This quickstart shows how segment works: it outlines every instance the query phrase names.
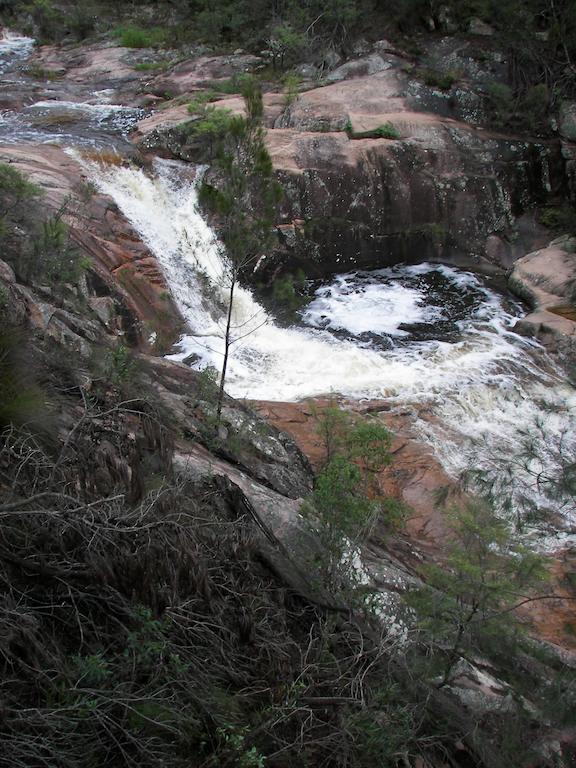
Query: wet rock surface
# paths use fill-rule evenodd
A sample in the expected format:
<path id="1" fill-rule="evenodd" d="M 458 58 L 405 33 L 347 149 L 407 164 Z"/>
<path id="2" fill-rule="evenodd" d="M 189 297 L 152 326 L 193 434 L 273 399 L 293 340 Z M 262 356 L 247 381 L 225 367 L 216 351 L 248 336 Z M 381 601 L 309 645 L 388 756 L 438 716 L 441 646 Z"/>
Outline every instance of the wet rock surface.
<path id="1" fill-rule="evenodd" d="M 383 266 L 406 260 L 440 260 L 465 265 L 508 267 L 514 260 L 541 241 L 541 232 L 530 212 L 565 189 L 564 163 L 559 142 L 548 139 L 519 139 L 481 129 L 486 119 L 484 83 L 504 78 L 507 63 L 496 50 L 480 57 L 473 41 L 449 37 L 428 43 L 423 65 L 457 73 L 454 85 L 444 90 L 426 85 L 407 57 L 376 44 L 368 54 L 333 67 L 320 88 L 313 79 L 303 81 L 299 95 L 283 108 L 280 94 L 274 89 L 264 95 L 269 150 L 286 195 L 278 221 L 283 227 L 298 219 L 308 223 L 302 241 L 303 248 L 315 256 L 306 269 L 314 275 L 327 274 L 354 266 Z M 140 123 L 135 137 L 145 147 L 193 160 L 197 152 L 178 127 L 189 118 L 183 105 L 177 105 Z M 201 85 L 205 65 L 212 74 L 227 64 L 201 60 L 184 68 L 191 73 L 190 88 Z M 290 269 L 302 263 L 293 248 L 267 263 L 267 269 Z M 241 98 L 222 99 L 218 105 L 241 113 Z M 377 130 L 387 124 L 398 138 L 378 138 Z M 173 74 L 165 74 L 167 84 Z M 498 248 L 490 244 L 497 238 Z"/>
<path id="2" fill-rule="evenodd" d="M 181 323 L 180 316 L 172 300 L 160 266 L 119 211 L 112 200 L 90 188 L 86 173 L 77 160 L 58 147 L 39 145 L 0 145 L 0 159 L 13 165 L 42 190 L 44 202 L 53 213 L 66 206 L 65 221 L 69 225 L 72 239 L 91 262 L 92 309 L 99 321 L 110 331 L 120 329 L 126 333 L 132 332 L 142 344 L 147 345 L 151 334 L 156 333 L 167 346 L 177 337 Z M 132 318 L 125 327 L 125 315 Z M 84 197 L 87 189 L 90 197 Z"/>

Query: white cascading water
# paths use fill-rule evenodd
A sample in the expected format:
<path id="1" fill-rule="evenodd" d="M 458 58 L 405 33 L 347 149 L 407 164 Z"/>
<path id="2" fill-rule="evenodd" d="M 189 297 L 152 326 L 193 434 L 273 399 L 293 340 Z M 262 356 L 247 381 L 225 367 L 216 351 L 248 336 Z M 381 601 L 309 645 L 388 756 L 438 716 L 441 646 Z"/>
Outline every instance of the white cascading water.
<path id="1" fill-rule="evenodd" d="M 3 30 L 0 40 L 0 75 L 2 75 L 17 63 L 23 61 L 29 57 L 34 47 L 35 43 L 34 39 L 14 33 L 8 30 Z"/>
<path id="2" fill-rule="evenodd" d="M 426 305 L 420 292 L 393 279 L 356 286 L 354 274 L 341 276 L 319 290 L 303 314 L 304 327 L 280 328 L 245 288 L 237 288 L 233 309 L 234 335 L 243 338 L 233 346 L 226 385 L 229 394 L 252 399 L 293 400 L 335 392 L 351 398 L 385 399 L 406 409 L 412 407 L 416 430 L 432 444 L 446 469 L 455 476 L 468 467 L 484 468 L 509 461 L 530 425 L 538 422 L 544 440 L 556 445 L 563 438 L 566 451 L 571 448 L 567 435 L 573 435 L 575 393 L 539 346 L 510 330 L 516 319 L 506 312 L 499 296 L 483 286 L 474 275 L 438 265 L 403 267 L 403 274 L 413 277 L 435 269 L 457 288 L 474 288 L 483 298 L 469 318 L 458 322 L 458 339 L 440 341 L 432 339 L 382 348 L 365 337 L 366 333 L 386 335 L 402 342 L 406 324 L 432 322 L 442 317 L 443 306 Z M 176 162 L 156 160 L 153 177 L 136 168 L 87 166 L 92 179 L 101 190 L 112 197 L 157 257 L 191 332 L 181 340 L 179 360 L 196 353 L 200 364 L 221 365 L 227 284 L 226 258 L 216 238 L 199 211 L 197 197 L 198 178 L 190 180 L 190 167 Z M 567 524 L 575 522 L 564 509 Z"/>
<path id="3" fill-rule="evenodd" d="M 574 390 L 540 347 L 511 331 L 516 318 L 504 309 L 501 299 L 468 273 L 436 265 L 422 265 L 337 276 L 331 285 L 321 287 L 302 315 L 302 327 L 280 328 L 247 290 L 237 287 L 233 310 L 234 336 L 239 339 L 233 346 L 225 388 L 233 395 L 255 399 L 292 400 L 332 393 L 358 399 L 386 398 L 389 404 L 411 414 L 416 432 L 431 444 L 448 472 L 457 477 L 463 469 L 498 469 L 500 480 L 507 481 L 506 469 L 515 463 L 524 497 L 559 514 L 557 530 L 540 539 L 539 545 L 554 547 L 576 521 L 574 501 L 543 499 L 533 477 L 553 475 L 560 465 L 576 458 L 574 419 L 576 400 Z M 134 168 L 85 165 L 97 185 L 114 199 L 162 264 L 168 283 L 190 329 L 175 360 L 195 354 L 198 365 L 222 365 L 224 312 L 227 304 L 227 261 L 214 235 L 201 216 L 197 202 L 198 177 L 193 181 L 189 165 L 157 160 L 154 177 Z M 80 101 L 39 101 L 20 112 L 0 111 L 0 137 L 7 142 L 55 141 L 66 146 L 109 147 L 130 130 L 142 111 L 115 104 L 113 89 L 78 93 Z M 0 76 L 4 85 L 18 85 L 17 70 L 33 50 L 34 40 L 4 30 L 0 43 Z M 436 295 L 420 285 L 419 278 L 434 273 L 449 282 L 448 294 Z M 466 315 L 460 312 L 458 295 L 473 292 L 481 298 Z M 518 471 L 526 436 L 535 444 L 537 456 Z M 414 338 L 409 326 L 430 328 Z M 454 294 L 457 302 L 445 301 Z"/>

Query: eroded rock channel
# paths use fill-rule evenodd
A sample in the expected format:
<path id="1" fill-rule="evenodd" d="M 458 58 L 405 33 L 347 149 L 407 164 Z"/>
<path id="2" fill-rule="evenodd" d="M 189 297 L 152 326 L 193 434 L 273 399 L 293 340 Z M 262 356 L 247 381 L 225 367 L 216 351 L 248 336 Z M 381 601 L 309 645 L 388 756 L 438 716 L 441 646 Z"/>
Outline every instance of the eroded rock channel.
<path id="1" fill-rule="evenodd" d="M 8 264 L 0 261 L 0 284 L 14 315 L 36 333 L 44 356 L 53 342 L 61 354 L 79 355 L 79 382 L 97 349 L 114 350 L 120 340 L 140 355 L 142 384 L 168 414 L 176 434 L 169 451 L 149 425 L 126 423 L 126 444 L 114 445 L 114 425 L 101 418 L 93 441 L 98 474 L 84 482 L 141 493 L 135 478 L 164 462 L 176 476 L 198 484 L 214 481 L 225 502 L 252 519 L 258 530 L 260 555 L 300 594 L 309 594 L 305 576 L 291 565 L 310 558 L 315 546 L 302 532 L 302 501 L 313 491 L 313 474 L 327 457 L 317 431 L 322 412 L 336 403 L 347 412 L 382 423 L 393 432 L 392 464 L 379 472 L 378 490 L 406 505 L 404 529 L 390 536 L 377 525 L 359 555 L 363 577 L 379 594 L 398 637 L 407 637 L 411 622 L 399 596 L 420 580 L 422 561 L 443 563 L 450 532 L 437 500 L 442 494 L 464 499 L 478 487 L 463 485 L 462 477 L 478 474 L 503 496 L 502 514 L 520 504 L 541 512 L 525 520 L 521 538 L 530 548 L 550 554 L 554 599 L 520 613 L 539 639 L 568 665 L 576 665 L 570 574 L 574 575 L 576 512 L 573 496 L 547 493 L 543 479 L 560 476 L 576 455 L 573 390 L 575 243 L 568 235 L 555 240 L 534 213 L 548 201 L 569 193 L 571 139 L 513 136 L 488 128 L 471 53 L 440 38 L 422 56 L 461 56 L 465 74 L 451 96 L 412 77 L 410 56 L 384 39 L 333 67 L 319 86 L 317 73 L 303 69 L 299 93 L 287 101 L 278 83 L 266 83 L 263 96 L 266 144 L 284 194 L 276 212 L 275 244 L 234 294 L 233 319 L 243 333 L 229 360 L 223 416 L 215 437 L 206 437 L 205 370 L 222 365 L 228 257 L 198 199 L 199 184 L 216 173 L 189 131 L 188 101 L 205 89 L 263 67 L 262 57 L 245 54 L 180 56 L 122 48 L 110 43 L 35 47 L 33 40 L 6 31 L 0 43 L 0 158 L 42 189 L 44 206 L 67 223 L 73 243 L 89 261 L 89 268 L 67 298 L 48 285 L 24 283 Z M 512 702 L 511 690 L 483 660 L 463 658 L 445 685 L 460 705 L 482 716 Z M 300 303 L 286 312 L 266 299 L 275 281 L 300 275 Z M 60 408 L 57 429 L 67 445 L 87 417 L 79 404 Z M 242 97 L 220 95 L 217 107 L 244 114 Z M 86 410 L 98 379 L 82 390 Z M 76 447 L 89 460 L 89 440 Z M 141 66 L 159 60 L 161 72 Z"/>

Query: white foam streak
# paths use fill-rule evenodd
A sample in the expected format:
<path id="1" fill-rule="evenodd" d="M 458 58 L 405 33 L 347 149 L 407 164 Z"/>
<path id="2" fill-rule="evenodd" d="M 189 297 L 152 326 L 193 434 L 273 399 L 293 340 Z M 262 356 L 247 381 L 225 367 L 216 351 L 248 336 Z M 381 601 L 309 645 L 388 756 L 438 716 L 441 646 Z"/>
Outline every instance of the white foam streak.
<path id="1" fill-rule="evenodd" d="M 145 115 L 145 111 L 139 108 L 126 107 L 121 105 L 106 103 L 77 102 L 56 100 L 45 100 L 36 102 L 26 107 L 26 111 L 29 115 L 43 117 L 55 112 L 57 117 L 81 120 L 91 123 L 97 128 L 110 128 L 118 130 L 125 134 L 129 132 L 140 119 Z"/>

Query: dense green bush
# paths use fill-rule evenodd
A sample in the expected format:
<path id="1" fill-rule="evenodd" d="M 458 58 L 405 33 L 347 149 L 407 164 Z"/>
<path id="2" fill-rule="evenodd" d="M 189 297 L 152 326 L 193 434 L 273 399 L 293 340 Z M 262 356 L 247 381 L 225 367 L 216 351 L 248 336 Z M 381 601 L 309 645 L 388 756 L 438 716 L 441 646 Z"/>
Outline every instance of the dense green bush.
<path id="1" fill-rule="evenodd" d="M 576 236 L 576 208 L 569 205 L 559 207 L 549 207 L 544 209 L 541 213 L 539 219 L 541 224 L 560 233 L 568 233 Z"/>
<path id="2" fill-rule="evenodd" d="M 274 302 L 278 305 L 281 310 L 286 310 L 293 312 L 302 306 L 305 299 L 303 295 L 303 291 L 305 287 L 306 279 L 305 275 L 302 270 L 298 270 L 295 275 L 289 273 L 282 276 L 277 277 L 272 284 L 272 295 Z"/>
<path id="3" fill-rule="evenodd" d="M 166 41 L 167 33 L 165 29 L 156 27 L 147 29 L 131 25 L 132 26 L 119 27 L 115 33 L 118 38 L 120 45 L 130 48 L 146 48 L 160 45 Z"/>
<path id="4" fill-rule="evenodd" d="M 345 129 L 351 139 L 380 138 L 395 140 L 400 139 L 400 132 L 389 122 L 383 124 L 371 130 L 361 131 L 354 131 L 352 124 L 349 120 L 345 127 Z"/>
<path id="5" fill-rule="evenodd" d="M 444 684 L 448 679 L 452 668 L 462 653 L 481 653 L 498 652 L 498 643 L 503 643 L 509 634 L 520 629 L 513 616 L 513 607 L 546 581 L 545 559 L 520 543 L 509 523 L 497 515 L 490 503 L 483 501 L 468 501 L 464 507 L 452 510 L 447 517 L 452 526 L 445 559 L 441 565 L 429 564 L 422 568 L 427 586 L 410 593 L 408 600 L 419 616 L 421 629 L 427 640 L 431 642 L 442 660 Z"/>
<path id="6" fill-rule="evenodd" d="M 392 434 L 377 420 L 362 419 L 331 404 L 321 409 L 313 409 L 317 419 L 317 432 L 324 450 L 324 464 L 317 475 L 313 493 L 303 509 L 311 527 L 323 543 L 324 551 L 318 558 L 317 565 L 322 582 L 333 591 L 344 590 L 351 599 L 359 578 L 356 562 L 359 547 L 378 522 L 389 531 L 396 529 L 401 523 L 406 510 L 400 505 L 392 502 L 380 492 L 378 473 L 391 463 Z"/>
<path id="7" fill-rule="evenodd" d="M 451 89 L 451 88 L 458 79 L 457 73 L 451 72 L 444 72 L 431 69 L 422 69 L 420 70 L 415 70 L 415 75 L 419 77 L 430 87 L 446 91 Z"/>
<path id="8" fill-rule="evenodd" d="M 532 86 L 523 91 L 515 93 L 511 86 L 503 83 L 490 83 L 486 85 L 487 102 L 493 124 L 500 128 L 517 129 L 532 131 L 549 130 L 548 119 L 550 99 L 549 91 L 545 83 Z"/>
<path id="9" fill-rule="evenodd" d="M 64 15 L 50 0 L 34 0 L 26 8 L 34 26 L 34 32 L 38 35 L 41 42 L 54 42 L 61 38 L 66 32 L 66 27 Z"/>
<path id="10" fill-rule="evenodd" d="M 294 63 L 305 48 L 307 43 L 306 36 L 302 33 L 297 32 L 290 24 L 284 24 L 274 28 L 270 36 L 267 41 L 268 46 L 272 54 L 272 64 L 273 68 L 279 67 L 281 69 Z"/>
<path id="11" fill-rule="evenodd" d="M 27 257 L 26 274 L 27 282 L 36 279 L 44 279 L 57 290 L 67 283 L 76 284 L 89 264 L 71 241 L 69 229 L 63 219 L 65 208 L 45 219 L 32 239 L 32 246 Z"/>
<path id="12" fill-rule="evenodd" d="M 6 231 L 8 217 L 16 217 L 22 214 L 24 210 L 24 204 L 39 196 L 40 192 L 39 188 L 27 180 L 24 175 L 11 164 L 7 163 L 0 163 L 0 236 Z"/>
<path id="13" fill-rule="evenodd" d="M 194 110 L 201 115 L 200 119 L 192 121 L 186 124 L 186 131 L 189 137 L 202 142 L 206 147 L 211 159 L 220 141 L 234 130 L 235 122 L 241 119 L 234 115 L 231 110 L 196 101 L 189 105 L 190 112 Z M 208 204 L 210 190 L 203 184 L 200 190 L 200 198 L 203 203 Z"/>

